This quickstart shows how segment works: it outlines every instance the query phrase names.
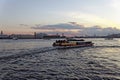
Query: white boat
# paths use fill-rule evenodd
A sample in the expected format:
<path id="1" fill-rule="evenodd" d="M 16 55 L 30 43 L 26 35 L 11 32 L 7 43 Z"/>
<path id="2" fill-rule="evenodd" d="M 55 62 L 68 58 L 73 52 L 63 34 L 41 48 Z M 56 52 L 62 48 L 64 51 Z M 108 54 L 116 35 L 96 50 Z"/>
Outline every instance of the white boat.
<path id="1" fill-rule="evenodd" d="M 18 40 L 18 38 L 16 37 L 11 38 L 14 40 Z"/>

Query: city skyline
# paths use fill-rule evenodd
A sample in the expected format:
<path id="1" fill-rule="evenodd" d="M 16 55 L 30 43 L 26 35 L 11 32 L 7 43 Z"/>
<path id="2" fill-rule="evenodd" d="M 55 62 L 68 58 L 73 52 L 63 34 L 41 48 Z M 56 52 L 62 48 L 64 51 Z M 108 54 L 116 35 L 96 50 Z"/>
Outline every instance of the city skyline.
<path id="1" fill-rule="evenodd" d="M 74 22 L 78 24 L 78 25 L 82 25 L 86 27 L 92 27 L 97 25 L 103 27 L 101 28 L 105 28 L 109 27 L 112 28 L 116 28 L 120 29 L 120 9 L 119 11 L 120 5 L 120 1 L 118 0 L 99 0 L 101 1 L 95 0 L 73 0 L 34 0 L 36 1 L 30 0 L 1 0 L 0 3 L 0 30 L 3 30 L 5 33 L 10 34 L 18 33 L 23 34 L 21 33 L 28 34 L 33 34 L 33 32 L 46 32 L 51 33 L 52 31 L 47 28 L 48 29 L 34 29 L 30 27 L 37 27 L 35 26 L 41 27 L 45 25 L 48 25 L 65 24 L 69 22 Z M 75 35 L 77 31 L 79 31 L 72 28 L 70 29 L 62 29 L 63 32 L 71 32 Z M 60 27 L 59 29 L 58 27 L 58 31 L 61 31 Z M 73 27 L 75 27 L 74 25 Z"/>

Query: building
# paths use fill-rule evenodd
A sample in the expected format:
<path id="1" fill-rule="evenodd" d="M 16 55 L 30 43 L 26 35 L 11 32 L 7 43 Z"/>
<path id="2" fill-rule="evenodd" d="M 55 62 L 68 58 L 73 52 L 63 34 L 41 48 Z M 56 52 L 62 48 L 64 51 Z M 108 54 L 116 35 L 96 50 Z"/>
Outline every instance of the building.
<path id="1" fill-rule="evenodd" d="M 3 35 L 3 31 L 1 31 L 1 35 Z"/>
<path id="2" fill-rule="evenodd" d="M 52 39 L 57 38 L 61 38 L 60 35 L 49 35 L 45 36 L 42 38 L 49 39 L 54 38 Z"/>
<path id="3" fill-rule="evenodd" d="M 12 38 L 23 39 L 34 39 L 34 35 L 24 34 L 13 34 L 9 36 Z"/>
<path id="4" fill-rule="evenodd" d="M 0 33 L 0 39 L 9 39 L 9 36 L 7 35 L 3 35 L 5 34 L 1 35 Z"/>
<path id="5" fill-rule="evenodd" d="M 9 39 L 9 36 L 5 34 L 4 35 L 2 30 L 1 32 L 0 37 L 0 39 Z"/>
<path id="6" fill-rule="evenodd" d="M 44 38 L 45 36 L 49 36 L 45 33 L 38 33 L 34 34 L 35 38 L 40 39 Z"/>

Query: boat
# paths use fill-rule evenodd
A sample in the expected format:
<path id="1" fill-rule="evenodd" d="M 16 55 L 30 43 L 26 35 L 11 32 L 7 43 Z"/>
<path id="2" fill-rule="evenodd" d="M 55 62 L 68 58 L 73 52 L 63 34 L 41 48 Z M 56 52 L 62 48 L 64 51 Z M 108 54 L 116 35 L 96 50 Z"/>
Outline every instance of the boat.
<path id="1" fill-rule="evenodd" d="M 84 47 L 88 47 L 93 46 L 94 43 L 90 42 L 92 41 L 88 41 L 82 40 L 83 41 L 79 40 L 57 40 L 53 43 L 53 47 L 60 48 L 71 48 Z"/>
<path id="2" fill-rule="evenodd" d="M 14 40 L 18 40 L 18 38 L 16 37 L 11 38 Z"/>

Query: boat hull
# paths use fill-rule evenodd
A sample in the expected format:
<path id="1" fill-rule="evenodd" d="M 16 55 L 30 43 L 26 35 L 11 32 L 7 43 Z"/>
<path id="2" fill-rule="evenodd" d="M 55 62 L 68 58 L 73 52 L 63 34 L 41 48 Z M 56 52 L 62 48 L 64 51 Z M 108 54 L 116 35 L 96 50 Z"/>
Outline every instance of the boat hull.
<path id="1" fill-rule="evenodd" d="M 53 47 L 60 49 L 64 49 L 71 48 L 77 48 L 86 47 L 90 47 L 94 46 L 92 42 L 91 44 L 82 45 L 70 46 L 57 46 L 57 45 Z"/>

